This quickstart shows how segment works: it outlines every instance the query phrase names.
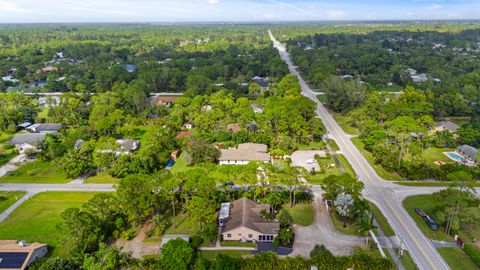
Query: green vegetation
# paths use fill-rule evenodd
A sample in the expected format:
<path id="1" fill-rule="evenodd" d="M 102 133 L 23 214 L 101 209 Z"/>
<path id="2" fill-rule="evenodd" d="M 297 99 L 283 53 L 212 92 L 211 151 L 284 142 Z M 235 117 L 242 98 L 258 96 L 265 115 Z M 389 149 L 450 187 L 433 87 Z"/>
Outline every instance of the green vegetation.
<path id="1" fill-rule="evenodd" d="M 402 264 L 405 268 L 407 270 L 417 270 L 418 268 L 415 263 L 408 250 L 404 250 L 403 253 L 403 254 L 400 258 L 401 265 Z M 397 254 L 398 256 L 398 249 L 394 249 Z"/>
<path id="2" fill-rule="evenodd" d="M 321 103 L 326 104 L 327 104 L 327 96 L 325 95 L 317 95 L 317 98 Z"/>
<path id="3" fill-rule="evenodd" d="M 440 254 L 452 270 L 474 270 L 479 268 L 470 260 L 470 259 L 460 248 L 456 247 L 454 248 L 438 248 L 438 250 Z"/>
<path id="4" fill-rule="evenodd" d="M 118 179 L 111 176 L 105 173 L 97 173 L 96 175 L 88 177 L 88 178 L 84 180 L 84 183 L 105 184 L 113 184 L 118 183 Z"/>
<path id="5" fill-rule="evenodd" d="M 213 250 L 202 250 L 201 253 L 204 258 L 209 259 L 214 259 L 216 258 L 218 254 L 227 255 L 233 257 L 240 257 L 247 256 L 252 254 L 252 252 L 247 250 L 219 250 L 221 251 Z"/>
<path id="6" fill-rule="evenodd" d="M 247 242 L 231 241 L 224 241 L 220 243 L 222 247 L 255 247 L 257 246 L 256 243 L 251 242 Z"/>
<path id="7" fill-rule="evenodd" d="M 2 213 L 12 205 L 23 196 L 24 196 L 25 192 L 19 191 L 0 191 L 0 214 Z"/>
<path id="8" fill-rule="evenodd" d="M 298 145 L 298 150 L 322 150 L 326 148 L 325 144 L 323 141 L 319 140 L 320 141 L 313 141 L 308 144 L 302 144 Z"/>
<path id="9" fill-rule="evenodd" d="M 289 206 L 285 206 L 284 209 L 285 209 L 289 212 L 293 219 L 293 223 L 303 226 L 308 226 L 313 222 L 314 218 L 314 210 L 312 204 L 296 204 L 296 205 L 290 208 Z"/>
<path id="10" fill-rule="evenodd" d="M 391 227 L 388 221 L 380 210 L 374 203 L 370 202 L 368 202 L 371 211 L 373 215 L 379 226 L 387 237 L 394 236 L 395 234 L 394 230 Z"/>
<path id="11" fill-rule="evenodd" d="M 425 159 L 426 164 L 432 164 L 436 161 L 438 160 L 449 163 L 453 161 L 445 155 L 444 152 L 448 152 L 454 150 L 451 148 L 430 148 L 425 150 L 424 150 L 422 154 L 422 158 Z"/>
<path id="12" fill-rule="evenodd" d="M 414 208 L 421 208 L 425 213 L 430 214 L 434 211 L 435 207 L 439 206 L 439 202 L 433 199 L 432 195 L 416 195 L 414 196 L 409 196 L 403 200 L 403 205 L 406 210 L 416 223 L 419 228 L 421 229 L 425 236 L 431 239 L 443 241 L 452 241 L 453 237 L 446 235 L 444 231 L 440 228 L 441 229 L 435 231 L 430 229 L 423 219 L 415 212 Z"/>
<path id="13" fill-rule="evenodd" d="M 319 165 L 321 170 L 312 175 L 308 175 L 307 180 L 310 184 L 321 184 L 324 178 L 325 178 L 331 175 L 340 175 L 341 171 L 339 167 L 338 167 L 330 154 L 327 154 L 327 157 L 323 158 L 317 158 L 317 161 Z"/>
<path id="14" fill-rule="evenodd" d="M 448 187 L 452 185 L 452 182 L 438 181 L 401 181 L 393 183 L 406 186 L 411 186 L 430 187 Z M 480 183 L 477 183 L 473 185 L 479 187 L 480 185 Z"/>
<path id="15" fill-rule="evenodd" d="M 331 112 L 332 115 L 337 123 L 338 123 L 345 133 L 352 135 L 359 135 L 359 133 L 358 129 L 357 129 L 351 125 L 351 120 L 348 116 L 333 112 Z"/>
<path id="16" fill-rule="evenodd" d="M 188 215 L 186 212 L 184 212 L 177 214 L 177 216 L 172 218 L 171 223 L 170 221 L 171 224 L 175 223 L 176 224 L 175 228 L 172 224 L 169 228 L 166 229 L 165 234 L 187 234 L 192 236 L 198 233 L 198 229 L 196 229 L 191 223 L 190 224 L 188 219 L 189 219 Z"/>
<path id="17" fill-rule="evenodd" d="M 375 170 L 379 176 L 386 180 L 402 180 L 403 178 L 397 174 L 396 173 L 392 173 L 386 170 L 380 165 L 375 163 L 375 158 L 372 153 L 369 152 L 364 149 L 364 144 L 360 138 L 353 138 L 351 139 L 354 145 L 359 149 L 370 164 Z"/>
<path id="18" fill-rule="evenodd" d="M 15 148 L 10 146 L 6 144 L 0 144 L 0 166 L 4 165 L 14 157 L 15 157 L 16 153 Z"/>
<path id="19" fill-rule="evenodd" d="M 342 220 L 341 219 L 334 211 L 331 215 L 333 223 L 336 229 L 340 232 L 344 234 L 358 236 L 365 236 L 367 232 L 359 232 L 359 227 L 357 223 L 353 222 L 346 222 Z"/>
<path id="20" fill-rule="evenodd" d="M 174 165 L 172 166 L 171 171 L 173 173 L 183 172 L 189 170 L 189 169 L 187 166 L 187 165 L 184 160 L 185 153 L 182 153 L 176 160 Z"/>
<path id="21" fill-rule="evenodd" d="M 63 175 L 57 172 L 55 166 L 51 163 L 53 162 L 36 160 L 32 162 L 27 163 L 19 168 L 15 171 L 11 172 L 0 178 L 0 182 L 7 183 L 66 183 L 70 181 Z"/>
<path id="22" fill-rule="evenodd" d="M 342 166 L 345 170 L 345 173 L 347 173 L 351 175 L 351 176 L 355 178 L 357 177 L 355 171 L 354 171 L 352 166 L 351 165 L 348 161 L 343 154 L 336 154 L 336 156 Z"/>
<path id="23" fill-rule="evenodd" d="M 337 144 L 333 139 L 327 139 L 327 142 L 330 147 L 332 151 L 339 151 L 340 149 Z"/>
<path id="24" fill-rule="evenodd" d="M 19 206 L 4 222 L 0 223 L 0 239 L 10 239 L 14 240 L 23 239 L 30 242 L 48 243 L 52 256 L 67 256 L 69 251 L 69 247 L 65 245 L 62 239 L 62 235 L 57 231 L 56 226 L 61 220 L 60 215 L 66 209 L 72 207 L 79 207 L 88 200 L 93 197 L 94 193 L 80 192 L 44 192 L 36 195 Z"/>

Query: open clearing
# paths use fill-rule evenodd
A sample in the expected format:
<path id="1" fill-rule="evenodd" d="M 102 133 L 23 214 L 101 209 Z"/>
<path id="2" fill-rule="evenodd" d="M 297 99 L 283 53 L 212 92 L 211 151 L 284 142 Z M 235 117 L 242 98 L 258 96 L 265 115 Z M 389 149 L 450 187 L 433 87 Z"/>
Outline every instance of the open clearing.
<path id="1" fill-rule="evenodd" d="M 66 256 L 68 253 L 68 247 L 62 246 L 60 249 L 61 241 L 61 236 L 55 227 L 61 221 L 60 214 L 68 208 L 75 207 L 80 207 L 97 193 L 89 192 L 46 192 L 38 194 L 26 201 L 21 205 L 2 223 L 0 223 L 0 239 L 19 240 L 25 240 L 28 242 L 48 243 L 51 256 Z"/>
<path id="2" fill-rule="evenodd" d="M 66 176 L 58 172 L 57 171 L 52 162 L 47 161 L 43 161 L 35 160 L 37 161 L 30 162 L 20 167 L 15 171 L 13 171 L 0 178 L 0 182 L 7 183 L 66 183 L 70 181 Z"/>

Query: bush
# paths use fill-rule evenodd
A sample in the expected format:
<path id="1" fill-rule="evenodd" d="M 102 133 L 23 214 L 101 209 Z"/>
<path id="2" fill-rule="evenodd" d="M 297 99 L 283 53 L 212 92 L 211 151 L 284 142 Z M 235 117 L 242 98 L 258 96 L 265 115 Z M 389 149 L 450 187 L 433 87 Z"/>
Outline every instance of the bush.
<path id="1" fill-rule="evenodd" d="M 201 246 L 201 243 L 202 245 L 204 241 L 203 237 L 199 236 L 200 235 L 196 235 L 191 238 L 191 243 L 190 243 L 192 247 L 192 248 L 196 249 Z"/>
<path id="2" fill-rule="evenodd" d="M 127 240 L 131 240 L 136 236 L 137 232 L 134 228 L 131 228 L 127 230 L 123 232 L 122 231 L 121 237 Z"/>
<path id="3" fill-rule="evenodd" d="M 480 250 L 474 246 L 470 244 L 465 244 L 464 246 L 464 250 L 465 252 L 476 266 L 479 267 L 480 267 Z"/>

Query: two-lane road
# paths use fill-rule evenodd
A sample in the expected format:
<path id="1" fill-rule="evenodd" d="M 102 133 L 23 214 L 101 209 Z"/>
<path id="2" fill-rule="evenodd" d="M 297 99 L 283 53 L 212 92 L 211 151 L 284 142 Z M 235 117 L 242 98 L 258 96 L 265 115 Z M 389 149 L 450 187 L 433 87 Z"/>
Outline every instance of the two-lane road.
<path id="1" fill-rule="evenodd" d="M 297 77 L 302 90 L 302 94 L 314 101 L 317 105 L 317 114 L 322 120 L 329 134 L 328 135 L 336 141 L 339 147 L 354 169 L 357 174 L 359 179 L 365 183 L 364 196 L 375 203 L 380 209 L 388 220 L 397 234 L 402 240 L 404 244 L 409 251 L 420 269 L 433 269 L 437 270 L 450 269 L 435 248 L 430 240 L 425 237 L 405 210 L 400 201 L 393 191 L 397 186 L 382 179 L 375 171 L 362 154 L 355 146 L 329 113 L 316 97 L 314 93 L 305 82 L 293 64 L 284 46 L 277 41 L 269 30 L 270 37 L 274 45 L 278 50 L 281 57 L 288 65 L 290 72 Z"/>

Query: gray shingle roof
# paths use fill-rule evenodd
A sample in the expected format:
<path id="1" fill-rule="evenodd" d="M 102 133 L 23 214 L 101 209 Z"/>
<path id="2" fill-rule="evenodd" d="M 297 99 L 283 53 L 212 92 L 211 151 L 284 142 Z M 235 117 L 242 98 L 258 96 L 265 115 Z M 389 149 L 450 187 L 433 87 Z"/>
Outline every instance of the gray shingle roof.
<path id="1" fill-rule="evenodd" d="M 435 127 L 439 128 L 440 127 L 444 129 L 448 130 L 452 132 L 457 132 L 457 131 L 460 127 L 460 126 L 450 121 L 440 121 Z"/>
<path id="2" fill-rule="evenodd" d="M 254 230 L 263 234 L 277 234 L 279 227 L 279 223 L 276 221 L 271 221 L 267 220 L 260 216 L 260 212 L 262 209 L 269 210 L 269 208 L 267 205 L 263 205 L 257 204 L 253 201 L 246 198 L 241 198 L 231 203 L 232 205 L 229 219 L 225 221 L 223 232 L 227 232 L 235 229 L 241 227 L 245 227 Z"/>
<path id="3" fill-rule="evenodd" d="M 28 144 L 38 146 L 45 138 L 46 134 L 42 133 L 27 133 L 25 134 L 16 134 L 13 138 L 9 140 L 9 144 L 13 145 Z"/>
<path id="4" fill-rule="evenodd" d="M 462 145 L 458 147 L 457 146 L 457 151 L 458 150 L 462 153 L 467 156 L 471 159 L 473 159 L 477 157 L 478 155 L 478 150 L 475 148 L 469 145 Z"/>

